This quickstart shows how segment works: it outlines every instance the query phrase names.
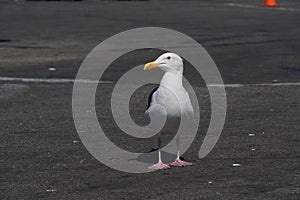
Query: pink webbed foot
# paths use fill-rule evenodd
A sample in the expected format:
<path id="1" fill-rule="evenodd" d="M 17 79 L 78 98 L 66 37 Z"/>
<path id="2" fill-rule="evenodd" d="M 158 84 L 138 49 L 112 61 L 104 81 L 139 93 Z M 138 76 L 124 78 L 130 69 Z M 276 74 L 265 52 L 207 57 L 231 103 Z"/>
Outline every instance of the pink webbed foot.
<path id="1" fill-rule="evenodd" d="M 170 167 L 170 166 L 161 162 L 158 162 L 158 163 L 148 167 L 148 169 L 154 170 L 169 169 Z"/>
<path id="2" fill-rule="evenodd" d="M 191 166 L 194 164 L 192 163 L 183 161 L 179 159 L 176 159 L 175 161 L 169 164 L 170 166 L 181 167 Z"/>

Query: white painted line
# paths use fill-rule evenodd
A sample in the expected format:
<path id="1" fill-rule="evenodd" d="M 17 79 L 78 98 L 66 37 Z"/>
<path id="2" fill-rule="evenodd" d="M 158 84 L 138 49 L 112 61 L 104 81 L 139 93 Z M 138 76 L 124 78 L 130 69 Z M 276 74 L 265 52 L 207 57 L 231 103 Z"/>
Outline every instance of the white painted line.
<path id="1" fill-rule="evenodd" d="M 69 79 L 49 78 L 30 78 L 10 77 L 0 77 L 0 81 L 22 82 L 33 83 L 73 83 L 77 82 L 82 83 L 92 83 L 107 84 L 111 84 L 114 82 L 112 81 L 99 81 L 83 79 Z M 254 84 L 223 84 L 225 85 L 219 84 L 210 84 L 206 86 L 208 87 L 222 87 L 233 88 L 250 86 L 296 86 L 300 86 L 300 82 L 287 82 L 285 83 L 260 83 Z"/>
<path id="2" fill-rule="evenodd" d="M 248 5 L 236 3 L 226 3 L 225 5 L 233 7 L 249 8 L 258 9 L 262 9 L 267 10 L 265 9 L 279 10 L 283 11 L 298 12 L 300 11 L 300 9 L 291 8 L 277 7 L 270 7 L 258 6 Z"/>
<path id="3" fill-rule="evenodd" d="M 266 83 L 250 84 L 246 84 L 243 86 L 300 86 L 300 82 L 287 82 L 285 83 Z"/>
<path id="4" fill-rule="evenodd" d="M 261 86 L 300 86 L 300 82 L 288 82 L 284 83 L 260 83 L 254 84 L 256 83 L 252 84 L 223 84 L 225 85 L 217 84 L 212 84 L 206 86 L 208 87 L 219 87 L 224 86 L 229 88 L 244 87 L 248 86 L 253 87 L 258 86 L 256 87 Z"/>
<path id="5" fill-rule="evenodd" d="M 225 85 L 219 84 L 210 84 L 206 86 L 209 87 L 224 87 L 222 86 L 234 88 L 235 87 L 242 87 L 245 85 L 241 84 L 223 84 Z"/>
<path id="6" fill-rule="evenodd" d="M 100 81 L 90 80 L 76 79 L 78 80 L 72 79 L 67 79 L 49 78 L 28 78 L 10 77 L 0 77 L 0 81 L 11 81 L 20 82 L 37 83 L 72 83 L 76 82 L 85 83 L 96 83 L 105 84 L 109 84 L 114 83 L 111 81 Z"/>

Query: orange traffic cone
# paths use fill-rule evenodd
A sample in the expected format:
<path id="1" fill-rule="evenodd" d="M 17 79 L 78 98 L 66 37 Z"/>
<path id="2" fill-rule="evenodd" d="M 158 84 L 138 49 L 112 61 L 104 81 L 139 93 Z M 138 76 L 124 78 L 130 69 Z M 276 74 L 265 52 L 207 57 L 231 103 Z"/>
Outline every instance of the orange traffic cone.
<path id="1" fill-rule="evenodd" d="M 276 2 L 276 0 L 265 0 L 264 6 L 269 7 L 274 7 L 279 6 Z"/>

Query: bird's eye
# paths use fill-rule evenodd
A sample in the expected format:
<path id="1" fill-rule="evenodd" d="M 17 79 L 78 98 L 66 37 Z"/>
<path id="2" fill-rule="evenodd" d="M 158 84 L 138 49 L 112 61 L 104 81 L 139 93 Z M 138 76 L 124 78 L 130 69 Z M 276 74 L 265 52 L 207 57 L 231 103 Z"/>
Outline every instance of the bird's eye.
<path id="1" fill-rule="evenodd" d="M 172 58 L 169 56 L 166 58 L 169 60 Z"/>

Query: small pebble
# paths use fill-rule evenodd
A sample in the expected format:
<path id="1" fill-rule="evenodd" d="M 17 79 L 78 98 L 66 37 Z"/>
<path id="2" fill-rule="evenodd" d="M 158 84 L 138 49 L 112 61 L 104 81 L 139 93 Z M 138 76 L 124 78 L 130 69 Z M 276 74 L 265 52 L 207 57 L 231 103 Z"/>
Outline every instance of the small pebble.
<path id="1" fill-rule="evenodd" d="M 47 189 L 46 192 L 55 192 L 57 190 L 55 189 Z"/>
<path id="2" fill-rule="evenodd" d="M 86 159 L 82 159 L 81 161 L 80 159 L 80 164 L 82 164 L 85 160 Z"/>
<path id="3" fill-rule="evenodd" d="M 49 71 L 56 71 L 56 68 L 48 68 Z"/>
<path id="4" fill-rule="evenodd" d="M 250 137 L 255 136 L 255 134 L 249 134 Z"/>
<path id="5" fill-rule="evenodd" d="M 257 149 L 252 148 L 251 151 L 255 151 Z"/>
<path id="6" fill-rule="evenodd" d="M 74 140 L 73 143 L 78 143 L 80 141 Z"/>
<path id="7" fill-rule="evenodd" d="M 208 181 L 209 184 L 213 183 L 211 182 L 213 181 Z"/>
<path id="8" fill-rule="evenodd" d="M 242 166 L 238 163 L 235 163 L 234 162 L 233 167 L 239 167 Z"/>

